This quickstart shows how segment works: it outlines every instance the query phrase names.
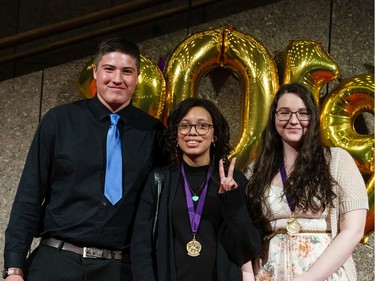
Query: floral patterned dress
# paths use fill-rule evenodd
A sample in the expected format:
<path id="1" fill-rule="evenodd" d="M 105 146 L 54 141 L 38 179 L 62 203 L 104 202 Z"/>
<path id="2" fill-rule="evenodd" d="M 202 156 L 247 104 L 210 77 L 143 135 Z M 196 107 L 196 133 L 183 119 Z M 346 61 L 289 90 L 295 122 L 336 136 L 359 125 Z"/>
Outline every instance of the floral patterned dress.
<path id="1" fill-rule="evenodd" d="M 293 236 L 286 234 L 277 234 L 268 240 L 265 245 L 263 252 L 254 264 L 254 269 L 256 280 L 263 281 L 288 281 L 308 270 L 314 262 L 322 253 L 330 243 L 332 239 L 330 232 L 330 218 L 328 209 L 320 213 L 300 213 L 296 208 L 296 217 L 301 225 L 303 232 Z M 285 196 L 281 196 L 284 188 L 272 185 L 267 202 L 270 207 L 271 214 L 270 221 L 270 226 L 273 231 L 281 228 L 285 228 L 291 214 L 287 201 Z M 342 267 L 326 280 L 333 281 L 344 281 L 348 280 L 345 270 Z"/>

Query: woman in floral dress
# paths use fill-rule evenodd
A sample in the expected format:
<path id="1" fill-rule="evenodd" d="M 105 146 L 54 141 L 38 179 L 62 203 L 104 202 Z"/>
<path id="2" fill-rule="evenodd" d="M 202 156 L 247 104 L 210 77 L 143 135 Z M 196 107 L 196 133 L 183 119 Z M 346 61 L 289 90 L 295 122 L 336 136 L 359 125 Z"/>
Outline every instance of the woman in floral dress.
<path id="1" fill-rule="evenodd" d="M 262 254 L 256 259 L 246 265 L 249 272 L 253 270 L 255 280 L 295 281 L 324 280 L 356 280 L 356 273 L 351 254 L 363 236 L 368 202 L 365 184 L 361 175 L 351 156 L 341 148 L 329 148 L 322 145 L 320 132 L 319 109 L 311 92 L 303 86 L 297 83 L 284 85 L 278 90 L 270 110 L 268 122 L 262 136 L 260 156 L 248 166 L 247 175 L 250 179 L 247 189 L 250 214 L 265 231 L 264 248 Z"/>

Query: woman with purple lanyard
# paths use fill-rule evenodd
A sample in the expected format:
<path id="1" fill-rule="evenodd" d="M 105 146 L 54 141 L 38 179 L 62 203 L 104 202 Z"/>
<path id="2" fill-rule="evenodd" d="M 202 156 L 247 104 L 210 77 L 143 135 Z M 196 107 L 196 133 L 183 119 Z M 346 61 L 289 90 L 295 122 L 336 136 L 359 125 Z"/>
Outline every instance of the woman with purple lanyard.
<path id="1" fill-rule="evenodd" d="M 248 213 L 244 193 L 247 181 L 243 173 L 234 168 L 235 158 L 229 163 L 228 156 L 230 152 L 228 123 L 215 105 L 208 100 L 199 98 L 187 98 L 176 106 L 168 118 L 168 128 L 166 132 L 166 149 L 169 153 L 171 164 L 167 167 L 156 169 L 150 174 L 142 194 L 136 218 L 131 249 L 132 265 L 134 280 L 185 281 L 217 281 L 243 281 L 241 266 L 257 255 L 261 249 L 261 238 L 259 230 L 255 228 Z"/>
<path id="2" fill-rule="evenodd" d="M 249 273 L 253 268 L 256 280 L 300 281 L 322 280 L 339 281 L 356 281 L 356 272 L 351 254 L 363 236 L 368 205 L 368 200 L 364 181 L 354 161 L 348 152 L 338 147 L 327 147 L 321 144 L 319 109 L 311 92 L 300 83 L 282 85 L 277 92 L 270 109 L 268 122 L 262 135 L 260 156 L 249 166 L 247 175 L 250 179 L 247 189 L 250 213 L 254 218 L 255 223 L 263 227 L 266 232 L 262 254 L 251 262 L 243 266 Z"/>

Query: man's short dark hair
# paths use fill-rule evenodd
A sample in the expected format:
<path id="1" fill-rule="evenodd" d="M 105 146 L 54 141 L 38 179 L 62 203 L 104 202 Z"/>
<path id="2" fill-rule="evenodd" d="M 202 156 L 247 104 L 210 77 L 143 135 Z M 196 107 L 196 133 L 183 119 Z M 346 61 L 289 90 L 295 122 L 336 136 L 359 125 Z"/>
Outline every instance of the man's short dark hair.
<path id="1" fill-rule="evenodd" d="M 103 55 L 113 52 L 118 52 L 126 54 L 132 57 L 136 60 L 136 64 L 138 73 L 139 73 L 140 65 L 140 51 L 138 45 L 133 42 L 125 38 L 121 37 L 110 37 L 110 38 L 103 40 L 98 46 L 98 51 L 94 60 L 94 63 L 97 67 Z"/>

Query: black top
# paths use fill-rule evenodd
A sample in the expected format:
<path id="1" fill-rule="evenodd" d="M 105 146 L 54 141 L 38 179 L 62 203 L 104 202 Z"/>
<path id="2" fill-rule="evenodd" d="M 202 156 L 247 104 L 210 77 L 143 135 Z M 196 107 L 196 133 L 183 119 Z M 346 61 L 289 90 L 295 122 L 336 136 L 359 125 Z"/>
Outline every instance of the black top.
<path id="1" fill-rule="evenodd" d="M 238 170 L 234 170 L 233 176 L 239 186 L 237 189 L 218 194 L 220 180 L 218 169 L 214 168 L 209 184 L 208 202 L 213 202 L 204 206 L 204 221 L 199 230 L 197 238 L 202 245 L 202 252 L 208 249 L 212 257 L 204 256 L 205 265 L 200 265 L 191 259 L 190 265 L 182 266 L 182 255 L 188 255 L 183 250 L 184 241 L 182 240 L 181 250 L 176 249 L 178 244 L 176 230 L 182 231 L 184 227 L 188 239 L 192 239 L 191 232 L 186 221 L 188 216 L 186 208 L 184 216 L 182 207 L 178 209 L 182 210 L 179 215 L 186 217 L 185 223 L 181 218 L 180 224 L 173 209 L 178 207 L 177 202 L 180 191 L 183 187 L 183 181 L 179 167 L 166 167 L 155 170 L 150 174 L 143 191 L 137 213 L 131 247 L 131 253 L 133 277 L 135 281 L 180 281 L 183 274 L 190 274 L 184 280 L 225 281 L 242 281 L 241 265 L 258 255 L 261 249 L 261 233 L 259 229 L 255 228 L 247 210 L 246 202 L 243 193 L 247 183 L 245 176 Z M 190 272 L 186 269 L 194 263 L 199 267 L 203 267 L 209 264 L 208 268 L 190 268 Z M 196 270 L 203 274 L 196 279 L 197 274 L 191 272 Z M 161 178 L 160 184 L 154 179 Z M 186 202 L 181 201 L 184 207 Z M 212 212 L 217 209 L 217 214 Z M 214 195 L 211 191 L 217 191 Z M 211 237 L 205 237 L 208 233 Z"/>
<path id="2" fill-rule="evenodd" d="M 187 255 L 186 245 L 193 237 L 190 224 L 185 194 L 184 184 L 181 178 L 177 191 L 175 199 L 172 206 L 172 221 L 174 237 L 175 256 L 176 262 L 177 280 L 182 281 L 205 280 L 216 280 L 216 255 L 217 235 L 222 222 L 221 205 L 217 197 L 218 189 L 218 185 L 209 185 L 206 198 L 204 204 L 201 220 L 199 228 L 196 234 L 196 238 L 202 246 L 202 250 L 199 256 L 193 257 Z M 209 166 L 192 167 L 184 163 L 184 166 L 188 182 L 193 190 L 193 192 L 200 195 L 202 191 L 201 187 L 206 178 Z M 193 204 L 196 206 L 198 201 Z"/>
<path id="3" fill-rule="evenodd" d="M 6 233 L 4 257 L 5 267 L 23 267 L 26 255 L 34 236 L 53 237 L 81 246 L 87 246 L 117 250 L 129 247 L 132 230 L 132 224 L 141 189 L 148 174 L 155 163 L 154 159 L 162 161 L 160 137 L 164 127 L 161 122 L 130 104 L 119 112 L 120 120 L 118 125 L 122 141 L 123 167 L 123 198 L 113 207 L 103 193 L 106 159 L 106 136 L 110 123 L 109 117 L 110 111 L 95 97 L 50 109 L 42 120 L 31 145 L 14 203 Z"/>

